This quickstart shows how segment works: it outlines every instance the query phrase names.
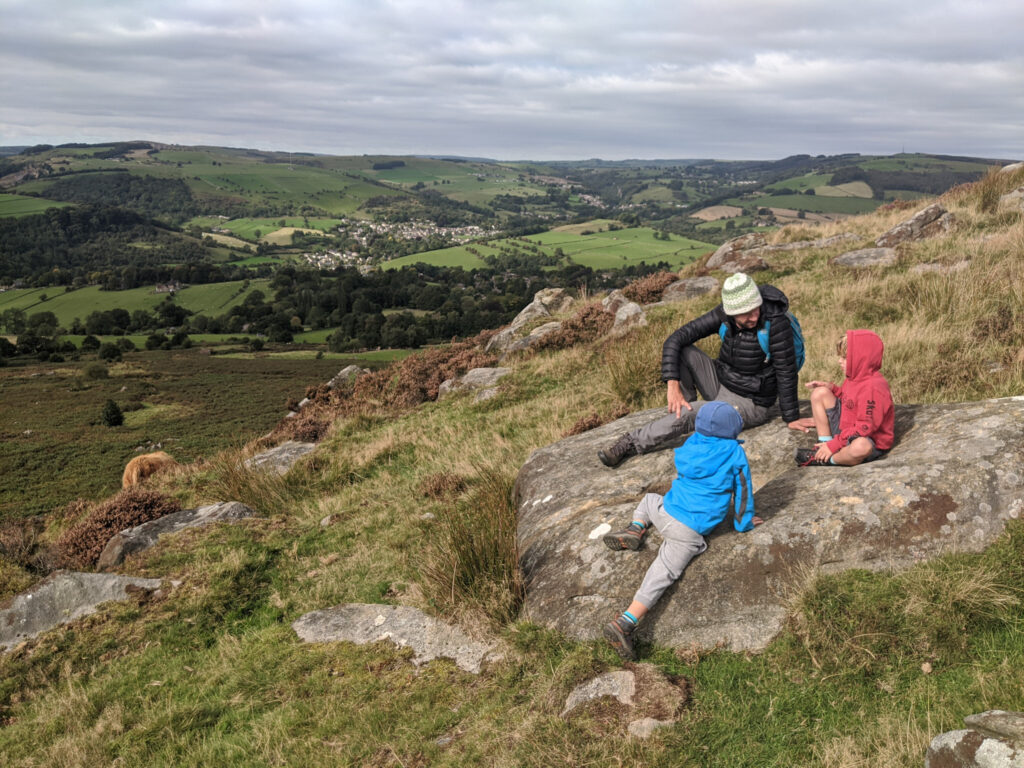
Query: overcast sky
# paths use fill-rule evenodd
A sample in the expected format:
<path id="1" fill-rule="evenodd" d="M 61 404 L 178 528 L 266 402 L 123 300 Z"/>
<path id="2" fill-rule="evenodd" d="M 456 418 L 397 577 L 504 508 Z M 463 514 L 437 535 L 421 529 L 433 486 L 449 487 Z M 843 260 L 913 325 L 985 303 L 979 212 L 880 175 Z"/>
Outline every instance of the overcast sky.
<path id="1" fill-rule="evenodd" d="M 514 0 L 507 2 L 444 0 L 173 0 L 0 0 L 0 145 L 137 139 L 335 154 L 452 154 L 502 159 L 667 158 L 775 159 L 794 154 L 930 152 L 1010 159 L 1024 158 L 1024 3 L 1019 0 L 856 0 Z"/>

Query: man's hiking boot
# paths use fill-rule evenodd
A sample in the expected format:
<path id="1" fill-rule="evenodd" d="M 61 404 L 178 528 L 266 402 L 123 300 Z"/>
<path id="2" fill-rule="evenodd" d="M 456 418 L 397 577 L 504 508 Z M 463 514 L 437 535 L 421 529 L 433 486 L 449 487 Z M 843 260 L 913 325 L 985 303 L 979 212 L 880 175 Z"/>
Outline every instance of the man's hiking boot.
<path id="1" fill-rule="evenodd" d="M 604 544 L 610 549 L 615 550 L 631 550 L 636 551 L 640 549 L 645 534 L 647 530 L 647 526 L 641 526 L 634 522 L 625 529 L 607 534 L 603 537 Z"/>
<path id="2" fill-rule="evenodd" d="M 828 460 L 823 461 L 819 459 L 815 458 L 817 451 L 817 447 L 799 448 L 796 450 L 795 457 L 796 464 L 802 467 L 811 466 L 833 466 Z"/>
<path id="3" fill-rule="evenodd" d="M 598 457 L 605 466 L 613 468 L 617 466 L 626 458 L 637 454 L 637 450 L 627 435 L 622 435 L 612 446 L 606 449 L 598 451 Z"/>
<path id="4" fill-rule="evenodd" d="M 619 654 L 622 658 L 634 661 L 636 657 L 634 649 L 632 635 L 636 628 L 625 617 L 621 616 L 603 627 L 603 636 Z"/>

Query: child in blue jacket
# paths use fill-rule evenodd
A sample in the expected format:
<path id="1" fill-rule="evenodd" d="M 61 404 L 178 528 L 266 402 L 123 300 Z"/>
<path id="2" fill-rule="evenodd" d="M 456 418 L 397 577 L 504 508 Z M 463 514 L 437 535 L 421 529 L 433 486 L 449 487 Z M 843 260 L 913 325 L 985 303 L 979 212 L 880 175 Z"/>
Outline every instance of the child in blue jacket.
<path id="1" fill-rule="evenodd" d="M 641 619 L 653 606 L 667 588 L 675 582 L 692 559 L 707 549 L 705 538 L 732 510 L 735 530 L 742 532 L 749 531 L 763 521 L 755 515 L 749 463 L 737 437 L 743 425 L 741 417 L 731 405 L 721 401 L 714 401 L 704 405 L 697 414 L 694 433 L 674 452 L 677 475 L 667 495 L 646 494 L 638 506 L 627 529 L 604 536 L 604 543 L 612 550 L 638 550 L 651 523 L 657 528 L 663 539 L 657 558 L 650 566 L 628 609 L 603 628 L 603 635 L 624 658 L 634 659 L 633 633 Z"/>

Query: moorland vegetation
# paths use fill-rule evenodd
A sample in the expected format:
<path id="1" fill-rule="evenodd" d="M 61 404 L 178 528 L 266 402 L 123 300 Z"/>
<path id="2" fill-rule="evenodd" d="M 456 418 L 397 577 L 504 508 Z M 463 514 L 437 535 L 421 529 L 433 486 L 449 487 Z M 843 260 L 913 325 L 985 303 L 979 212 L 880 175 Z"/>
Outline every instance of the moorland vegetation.
<path id="1" fill-rule="evenodd" d="M 1024 662 L 1024 526 L 1012 520 L 1004 536 L 983 555 L 954 554 L 900 573 L 809 574 L 805 589 L 792 597 L 790 628 L 758 655 L 650 647 L 642 655 L 669 676 L 687 679 L 691 697 L 680 722 L 646 740 L 626 740 L 601 707 L 570 718 L 558 716 L 568 691 L 600 671 L 620 668 L 621 660 L 604 644 L 573 641 L 521 619 L 512 483 L 532 450 L 627 410 L 661 405 L 660 344 L 674 327 L 718 302 L 715 296 L 649 309 L 647 326 L 620 338 L 583 333 L 595 297 L 583 293 L 576 337 L 505 361 L 512 369 L 495 398 L 479 403 L 468 395 L 435 402 L 437 376 L 486 361 L 473 341 L 418 354 L 361 380 L 343 396 L 316 392 L 305 426 L 315 427 L 320 446 L 283 477 L 248 469 L 243 460 L 264 443 L 254 441 L 154 479 L 147 487 L 187 505 L 237 498 L 261 513 L 243 524 L 177 535 L 126 561 L 121 572 L 182 582 L 157 597 L 110 606 L 94 616 L 46 634 L 0 657 L 0 759 L 7 765 L 211 764 L 396 765 L 680 765 L 920 766 L 930 737 L 985 709 L 1022 709 L 1024 684 L 1016 671 Z M 872 327 L 886 342 L 885 372 L 898 402 L 954 402 L 1024 394 L 1024 218 L 996 206 L 1000 194 L 1024 184 L 1020 170 L 949 190 L 940 200 L 958 221 L 948 235 L 903 245 L 896 265 L 847 271 L 832 262 L 840 247 L 777 252 L 757 281 L 775 284 L 789 296 L 809 344 L 801 379 L 834 379 L 832 344 L 849 327 Z M 404 604 L 442 616 L 502 645 L 504 656 L 476 677 L 443 660 L 415 670 L 406 651 L 385 643 L 303 645 L 288 625 L 300 614 L 345 602 Z M 3 569 L 8 579 L 30 580 L 37 557 L 91 512 L 89 503 L 51 513 L 41 528 L 6 527 Z M 790 226 L 770 235 L 774 243 L 814 240 L 848 230 L 869 243 L 913 212 L 911 205 L 894 204 L 839 223 Z M 704 260 L 684 268 L 683 275 L 701 274 Z M 648 279 L 642 295 L 657 292 L 657 279 Z"/>

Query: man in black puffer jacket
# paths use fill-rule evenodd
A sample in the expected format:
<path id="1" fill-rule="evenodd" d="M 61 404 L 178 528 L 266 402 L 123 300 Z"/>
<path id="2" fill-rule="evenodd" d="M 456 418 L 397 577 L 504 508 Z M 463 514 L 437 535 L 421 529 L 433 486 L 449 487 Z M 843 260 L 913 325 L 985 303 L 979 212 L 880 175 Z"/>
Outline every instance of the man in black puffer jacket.
<path id="1" fill-rule="evenodd" d="M 628 456 L 678 446 L 684 436 L 693 430 L 696 415 L 703 403 L 692 404 L 699 392 L 705 402 L 717 400 L 727 402 L 737 410 L 746 429 L 767 422 L 769 409 L 778 399 L 783 419 L 791 429 L 807 432 L 814 424 L 811 418 L 800 419 L 797 393 L 798 373 L 792 327 L 787 314 L 789 303 L 783 292 L 770 285 L 758 287 L 747 274 L 737 273 L 726 279 L 722 289 L 722 304 L 676 330 L 664 343 L 662 359 L 662 380 L 667 383 L 668 414 L 618 439 L 614 445 L 597 453 L 601 461 L 612 468 Z M 718 334 L 724 323 L 725 331 L 718 359 L 712 360 L 694 345 L 699 339 Z M 770 320 L 767 357 L 759 342 L 758 330 L 764 327 L 766 320 Z"/>

